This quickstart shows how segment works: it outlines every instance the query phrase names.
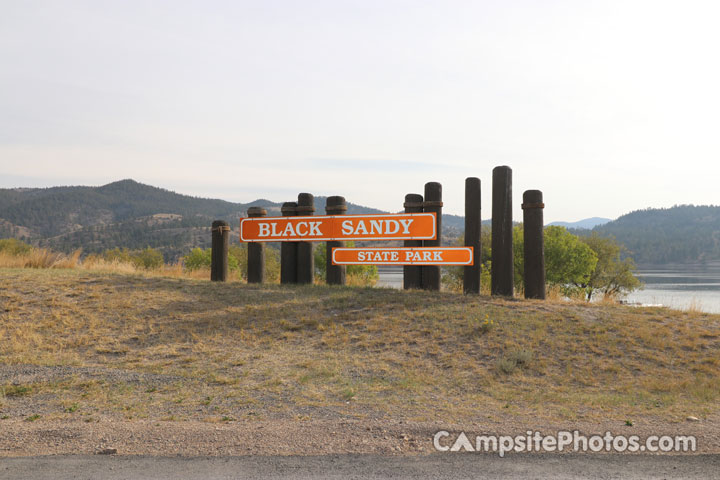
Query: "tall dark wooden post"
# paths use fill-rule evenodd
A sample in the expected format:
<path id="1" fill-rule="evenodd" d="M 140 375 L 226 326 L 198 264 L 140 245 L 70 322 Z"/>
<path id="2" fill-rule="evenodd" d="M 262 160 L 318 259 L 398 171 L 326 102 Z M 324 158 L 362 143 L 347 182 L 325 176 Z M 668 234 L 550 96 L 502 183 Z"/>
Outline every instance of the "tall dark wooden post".
<path id="1" fill-rule="evenodd" d="M 281 284 L 292 284 L 297 283 L 297 242 L 281 242 Z M 283 216 L 297 216 L 297 202 L 284 202 L 281 208 L 281 212 Z"/>
<path id="2" fill-rule="evenodd" d="M 491 291 L 493 295 L 514 296 L 514 275 L 512 226 L 512 169 L 507 166 L 499 166 L 493 169 L 492 216 L 492 254 Z"/>
<path id="3" fill-rule="evenodd" d="M 422 245 L 428 247 L 437 246 L 441 246 L 442 220 L 442 187 L 440 183 L 436 182 L 429 182 L 425 184 L 424 195 L 424 212 L 436 212 L 436 229 L 437 235 L 435 240 L 424 240 Z M 441 273 L 440 266 L 434 265 L 422 266 L 422 288 L 428 290 L 440 290 L 441 284 Z"/>
<path id="4" fill-rule="evenodd" d="M 422 288 L 422 267 L 414 265 L 403 265 L 403 289 L 418 289 Z M 404 202 L 405 213 L 423 213 L 423 196 L 418 194 L 407 194 L 405 197 L 405 204 Z M 406 247 L 420 247 L 424 244 L 422 240 L 405 240 L 403 245 Z"/>
<path id="5" fill-rule="evenodd" d="M 344 241 L 327 241 L 326 246 L 326 282 L 330 285 L 346 285 L 346 265 L 332 265 L 332 249 L 346 246 Z M 326 205 L 325 209 L 327 215 L 342 215 L 346 213 L 347 207 L 345 198 L 341 196 L 331 196 L 326 199 Z"/>
<path id="6" fill-rule="evenodd" d="M 314 267 L 313 246 L 313 242 L 297 242 L 297 283 L 302 284 L 312 284 L 314 280 Z M 298 216 L 306 216 L 313 215 L 315 210 L 314 203 L 314 198 L 312 194 L 308 193 L 300 193 L 298 196 L 297 208 Z"/>
<path id="7" fill-rule="evenodd" d="M 524 191 L 522 207 L 523 211 L 524 249 L 524 292 L 525 298 L 540 299 L 546 299 L 546 278 L 544 252 L 543 211 L 544 207 L 542 191 L 537 190 Z"/>
<path id="8" fill-rule="evenodd" d="M 248 251 L 247 278 L 248 283 L 263 283 L 265 278 L 265 244 L 262 242 L 249 242 L 247 247 Z M 249 218 L 264 217 L 267 215 L 267 211 L 263 208 L 259 207 L 250 207 L 247 212 Z"/>
<path id="9" fill-rule="evenodd" d="M 230 228 L 227 222 L 221 220 L 217 220 L 212 222 L 211 276 L 211 281 L 227 281 L 228 275 L 228 258 L 229 246 Z"/>
<path id="10" fill-rule="evenodd" d="M 473 265 L 464 267 L 463 272 L 463 291 L 467 294 L 479 294 L 481 287 L 481 182 L 479 178 L 473 177 L 468 177 L 465 182 L 465 234 L 464 245 L 473 248 Z"/>

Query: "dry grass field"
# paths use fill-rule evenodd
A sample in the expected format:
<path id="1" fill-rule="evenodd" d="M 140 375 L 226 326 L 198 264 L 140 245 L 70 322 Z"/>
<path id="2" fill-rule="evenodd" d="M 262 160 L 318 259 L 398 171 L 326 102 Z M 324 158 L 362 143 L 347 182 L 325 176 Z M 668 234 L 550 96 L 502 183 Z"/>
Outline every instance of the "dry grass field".
<path id="1" fill-rule="evenodd" d="M 252 420 L 384 419 L 465 424 L 503 416 L 554 422 L 610 420 L 621 422 L 644 416 L 682 423 L 689 414 L 701 419 L 716 416 L 720 408 L 720 316 L 667 309 L 471 297 L 445 292 L 409 292 L 375 288 L 311 286 L 253 286 L 238 282 L 220 284 L 198 279 L 74 269 L 4 269 L 0 269 L 0 420 L 81 420 L 91 423 L 102 417 L 128 421 L 199 421 L 217 423 Z"/>

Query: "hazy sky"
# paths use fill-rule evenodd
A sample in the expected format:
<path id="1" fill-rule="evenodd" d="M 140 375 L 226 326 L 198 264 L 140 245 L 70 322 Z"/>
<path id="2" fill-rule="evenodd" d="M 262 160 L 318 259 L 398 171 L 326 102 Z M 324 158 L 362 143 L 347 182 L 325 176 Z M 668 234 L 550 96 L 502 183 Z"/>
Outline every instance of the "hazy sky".
<path id="1" fill-rule="evenodd" d="M 544 191 L 547 221 L 603 216 L 612 218 L 636 209 L 686 203 L 720 204 L 720 1 L 680 1 L 479 1 L 309 1 L 62 1 L 0 0 L 0 186 L 102 185 L 125 177 L 188 194 L 244 202 L 260 197 L 287 202 L 303 190 L 318 195 L 344 195 L 349 201 L 394 211 L 401 209 L 404 193 L 421 192 L 425 181 L 442 182 L 447 213 L 463 214 L 464 178 L 477 175 L 483 182 L 483 219 L 490 216 L 491 170 L 497 164 L 513 167 L 515 216 L 521 219 L 521 194 L 526 188 Z"/>

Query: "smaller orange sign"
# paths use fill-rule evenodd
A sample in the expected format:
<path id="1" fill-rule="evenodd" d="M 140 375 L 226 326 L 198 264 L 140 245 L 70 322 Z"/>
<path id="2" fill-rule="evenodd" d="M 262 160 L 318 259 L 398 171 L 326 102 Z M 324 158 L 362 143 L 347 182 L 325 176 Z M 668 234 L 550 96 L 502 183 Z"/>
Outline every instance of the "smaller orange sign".
<path id="1" fill-rule="evenodd" d="M 363 264 L 384 265 L 473 265 L 473 247 L 405 247 L 403 248 L 332 248 L 332 265 L 359 265 Z"/>

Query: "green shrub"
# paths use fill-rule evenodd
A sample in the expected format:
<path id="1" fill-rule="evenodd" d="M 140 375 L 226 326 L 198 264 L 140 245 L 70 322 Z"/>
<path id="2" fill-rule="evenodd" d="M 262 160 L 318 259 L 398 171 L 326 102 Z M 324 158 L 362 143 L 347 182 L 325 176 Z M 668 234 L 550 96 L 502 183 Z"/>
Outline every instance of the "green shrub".
<path id="1" fill-rule="evenodd" d="M 102 255 L 105 260 L 109 262 L 132 263 L 131 253 L 129 249 L 125 248 L 122 249 L 118 248 L 107 250 Z"/>
<path id="2" fill-rule="evenodd" d="M 211 248 L 204 249 L 197 247 L 192 250 L 189 254 L 182 257 L 185 270 L 192 271 L 205 268 L 206 269 L 211 268 L 212 252 Z M 246 265 L 247 261 L 247 257 L 246 248 L 233 246 L 229 248 L 228 257 L 228 267 L 230 271 L 235 271 L 241 268 L 241 264 Z"/>
<path id="3" fill-rule="evenodd" d="M 496 365 L 498 372 L 505 374 L 510 374 L 514 372 L 517 366 L 516 360 L 507 357 L 503 357 L 498 360 Z"/>
<path id="4" fill-rule="evenodd" d="M 532 351 L 523 349 L 512 351 L 499 359 L 496 365 L 498 372 L 506 374 L 511 374 L 518 367 L 527 368 L 533 357 Z"/>
<path id="5" fill-rule="evenodd" d="M 164 259 L 162 253 L 158 250 L 148 247 L 133 254 L 133 263 L 138 267 L 143 268 L 148 270 L 162 268 L 164 265 Z"/>
<path id="6" fill-rule="evenodd" d="M 10 238 L 6 239 L 0 239 L 0 252 L 6 253 L 11 255 L 16 256 L 24 255 L 30 253 L 33 249 L 33 247 L 21 241 L 14 238 Z"/>
<path id="7" fill-rule="evenodd" d="M 210 268 L 211 264 L 211 249 L 203 249 L 198 247 L 193 249 L 189 254 L 183 257 L 183 263 L 186 270 L 191 271 L 206 268 Z"/>

